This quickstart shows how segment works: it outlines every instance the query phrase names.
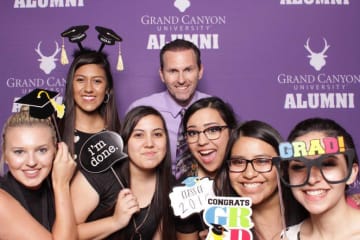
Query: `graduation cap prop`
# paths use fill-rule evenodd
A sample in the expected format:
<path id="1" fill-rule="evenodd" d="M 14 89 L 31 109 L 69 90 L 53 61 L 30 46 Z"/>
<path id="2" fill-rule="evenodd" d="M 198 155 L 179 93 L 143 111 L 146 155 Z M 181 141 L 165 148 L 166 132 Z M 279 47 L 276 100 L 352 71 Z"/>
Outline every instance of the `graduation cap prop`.
<path id="1" fill-rule="evenodd" d="M 88 172 L 93 173 L 100 173 L 111 169 L 114 175 L 122 188 L 125 188 L 112 166 L 117 162 L 124 159 L 129 155 L 123 152 L 123 141 L 120 135 L 115 132 L 106 130 L 93 135 L 82 145 L 79 156 L 80 164 L 82 168 Z"/>
<path id="2" fill-rule="evenodd" d="M 24 96 L 17 100 L 16 103 L 30 106 L 29 107 L 29 113 L 31 117 L 43 119 L 47 118 L 51 116 L 57 133 L 58 140 L 61 139 L 54 114 L 55 110 L 57 113 L 57 117 L 60 118 L 64 117 L 65 108 L 64 104 L 60 104 L 56 102 L 54 98 L 60 94 L 56 92 L 37 88 L 32 91 Z"/>
<path id="3" fill-rule="evenodd" d="M 211 223 L 212 227 L 212 229 L 211 229 L 213 234 L 216 235 L 222 235 L 224 231 L 228 232 L 228 230 L 223 226 L 219 224 Z"/>
<path id="4" fill-rule="evenodd" d="M 62 37 L 68 37 L 70 42 L 77 43 L 80 49 L 82 50 L 83 48 L 81 41 L 83 41 L 86 37 L 87 36 L 85 32 L 90 27 L 87 25 L 78 25 L 80 26 L 75 26 L 71 27 L 63 32 L 61 34 Z"/>
<path id="5" fill-rule="evenodd" d="M 113 45 L 117 42 L 119 42 L 118 60 L 116 70 L 120 71 L 124 70 L 123 62 L 122 58 L 120 41 L 121 43 L 122 38 L 111 29 L 99 26 L 94 27 L 98 33 L 98 39 L 101 43 L 99 50 L 98 48 L 98 52 L 102 51 L 105 45 Z M 61 33 L 62 38 L 63 36 L 63 41 L 61 58 L 61 62 L 63 65 L 68 64 L 67 56 L 65 51 L 64 44 L 64 39 L 65 37 L 69 38 L 69 41 L 73 43 L 77 43 L 81 51 L 84 49 L 81 43 L 86 37 L 85 31 L 90 27 L 87 25 L 80 25 L 78 26 L 73 26 Z"/>
<path id="6" fill-rule="evenodd" d="M 107 45 L 114 45 L 116 41 L 122 42 L 122 38 L 116 34 L 113 30 L 105 28 L 100 26 L 96 26 L 95 28 L 98 32 L 99 33 L 98 37 L 99 41 L 100 39 L 101 45 L 98 51 L 101 52 L 104 46 Z"/>
<path id="7" fill-rule="evenodd" d="M 73 26 L 61 33 L 62 39 L 62 45 L 61 58 L 61 62 L 64 66 L 65 65 L 69 63 L 65 49 L 64 43 L 64 39 L 65 37 L 69 38 L 69 41 L 73 43 L 77 43 L 77 44 L 81 51 L 82 50 L 84 49 L 81 43 L 86 37 L 87 36 L 85 32 L 90 27 L 87 25 L 81 25 L 77 26 Z"/>

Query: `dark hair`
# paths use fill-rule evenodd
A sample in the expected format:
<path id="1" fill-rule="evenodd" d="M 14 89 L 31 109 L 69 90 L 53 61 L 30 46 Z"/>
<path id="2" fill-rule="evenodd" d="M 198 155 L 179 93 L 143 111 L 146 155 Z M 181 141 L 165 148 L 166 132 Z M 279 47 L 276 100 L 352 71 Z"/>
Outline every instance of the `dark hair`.
<path id="1" fill-rule="evenodd" d="M 214 191 L 217 196 L 238 196 L 238 195 L 231 185 L 229 175 L 229 171 L 227 161 L 231 156 L 231 152 L 234 145 L 239 138 L 244 137 L 249 137 L 257 139 L 263 141 L 272 146 L 275 151 L 279 154 L 278 146 L 283 140 L 283 139 L 278 131 L 268 124 L 264 122 L 256 120 L 252 120 L 243 123 L 237 126 L 233 131 L 231 135 L 227 146 L 226 155 L 226 159 L 223 163 L 220 170 L 215 178 Z M 254 239 L 259 239 L 255 231 L 252 230 Z"/>
<path id="2" fill-rule="evenodd" d="M 106 76 L 107 84 L 107 88 L 109 92 L 109 101 L 105 104 L 101 104 L 98 110 L 103 117 L 104 115 L 105 124 L 108 130 L 119 132 L 120 128 L 120 121 L 118 115 L 114 90 L 113 79 L 111 72 L 110 65 L 107 55 L 105 53 L 96 51 L 89 49 L 83 49 L 85 50 L 75 52 L 73 61 L 68 72 L 67 77 L 66 87 L 64 101 L 66 108 L 65 114 L 64 118 L 60 121 L 60 129 L 63 140 L 68 144 L 70 153 L 74 154 L 74 141 L 75 119 L 75 106 L 73 92 L 73 81 L 76 70 L 82 66 L 89 64 L 96 64 L 100 66 L 104 69 Z"/>
<path id="3" fill-rule="evenodd" d="M 328 137 L 332 137 L 343 136 L 344 138 L 345 147 L 348 148 L 354 149 L 354 156 L 353 163 L 358 163 L 358 157 L 356 151 L 354 142 L 352 137 L 345 129 L 332 119 L 320 118 L 309 118 L 298 123 L 290 133 L 288 137 L 288 141 L 291 142 L 297 138 L 311 132 L 315 131 L 322 132 Z"/>
<path id="4" fill-rule="evenodd" d="M 229 133 L 234 129 L 237 123 L 237 118 L 236 120 L 235 114 L 231 105 L 224 102 L 221 98 L 217 97 L 209 97 L 203 98 L 198 100 L 189 106 L 190 107 L 186 110 L 182 120 L 182 128 L 187 130 L 187 124 L 190 117 L 199 110 L 207 108 L 213 109 L 217 111 L 227 126 Z M 198 170 L 193 166 L 197 166 L 197 159 L 191 158 L 184 167 L 183 172 L 181 178 L 188 176 L 192 176 Z M 189 147 L 186 151 L 190 151 Z"/>
<path id="5" fill-rule="evenodd" d="M 241 137 L 250 137 L 258 139 L 267 143 L 272 146 L 275 151 L 279 154 L 278 146 L 283 140 L 283 139 L 278 131 L 268 124 L 264 122 L 256 120 L 252 120 L 243 123 L 237 126 L 233 131 L 231 135 L 227 146 L 226 155 L 226 159 L 230 159 L 232 149 L 237 140 Z M 218 173 L 215 179 L 215 189 L 216 195 L 225 196 L 238 196 L 231 186 L 228 172 L 229 172 L 227 163 L 225 160 L 222 165 L 221 169 Z"/>
<path id="6" fill-rule="evenodd" d="M 168 43 L 161 49 L 160 54 L 160 64 L 161 70 L 163 69 L 164 65 L 164 61 L 163 57 L 166 51 L 176 51 L 189 50 L 193 50 L 196 56 L 196 61 L 199 68 L 201 68 L 201 54 L 199 49 L 196 45 L 189 41 L 181 39 L 177 39 Z"/>
<path id="7" fill-rule="evenodd" d="M 172 183 L 171 172 L 171 157 L 168 133 L 165 121 L 161 114 L 155 109 L 149 106 L 139 106 L 132 109 L 126 114 L 121 132 L 124 143 L 124 152 L 128 152 L 127 148 L 129 139 L 135 127 L 142 118 L 151 115 L 156 116 L 160 118 L 165 130 L 167 146 L 166 154 L 161 163 L 157 166 L 156 171 L 157 178 L 156 183 L 155 191 L 149 215 L 156 216 L 156 223 L 162 223 L 162 239 L 173 239 L 175 231 L 172 222 L 172 217 L 170 207 L 170 202 L 169 195 Z M 130 180 L 129 161 L 124 161 L 121 172 L 121 177 L 124 179 L 128 186 L 130 186 Z M 123 230 L 126 232 L 128 226 Z"/>
<path id="8" fill-rule="evenodd" d="M 210 108 L 216 110 L 224 121 L 230 130 L 234 129 L 236 127 L 237 121 L 236 116 L 231 105 L 227 103 L 224 102 L 221 98 L 217 97 L 213 96 L 215 97 L 209 97 L 200 99 L 195 102 L 191 105 L 189 107 L 186 111 L 183 118 L 183 127 L 185 130 L 189 119 L 193 114 L 199 110 L 206 108 Z"/>
<path id="9" fill-rule="evenodd" d="M 291 131 L 289 135 L 287 140 L 290 142 L 294 141 L 295 139 L 308 133 L 314 131 L 319 132 L 323 132 L 326 136 L 331 137 L 343 136 L 346 149 L 347 148 L 352 148 L 354 151 L 354 156 L 353 163 L 358 164 L 358 158 L 353 140 L 351 135 L 339 124 L 332 119 L 322 118 L 310 118 L 302 121 L 297 124 Z M 310 216 L 309 215 L 308 211 L 296 200 L 291 191 L 290 191 L 288 196 L 284 196 L 285 209 L 289 209 L 292 213 L 286 214 L 287 222 L 289 225 L 298 223 L 303 220 Z"/>

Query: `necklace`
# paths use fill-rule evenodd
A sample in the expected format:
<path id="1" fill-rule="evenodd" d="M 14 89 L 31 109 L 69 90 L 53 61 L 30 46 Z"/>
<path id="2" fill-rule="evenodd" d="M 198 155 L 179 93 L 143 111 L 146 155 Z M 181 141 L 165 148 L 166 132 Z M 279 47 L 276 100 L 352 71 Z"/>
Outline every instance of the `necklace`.
<path id="1" fill-rule="evenodd" d="M 259 233 L 259 230 L 258 232 L 254 226 L 253 230 L 256 236 L 259 240 L 263 240 L 266 239 L 262 236 L 263 235 Z M 276 232 L 271 238 L 268 238 L 272 240 L 275 239 L 279 239 L 279 236 L 281 239 L 281 231 L 280 232 Z"/>
<path id="2" fill-rule="evenodd" d="M 134 232 L 131 238 L 133 240 L 137 234 L 139 236 L 139 240 L 142 240 L 142 236 L 140 231 L 139 231 L 140 229 L 145 223 L 148 218 L 150 211 L 151 207 L 151 203 L 150 203 L 146 211 L 146 214 L 144 218 L 141 223 L 137 226 L 134 216 L 132 219 L 134 227 Z"/>

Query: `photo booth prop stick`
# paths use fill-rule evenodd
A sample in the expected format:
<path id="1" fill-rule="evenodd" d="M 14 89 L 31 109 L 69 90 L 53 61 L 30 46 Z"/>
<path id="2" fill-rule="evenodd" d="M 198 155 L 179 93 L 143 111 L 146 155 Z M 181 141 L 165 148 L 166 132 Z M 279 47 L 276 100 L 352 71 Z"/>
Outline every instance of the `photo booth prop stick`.
<path id="1" fill-rule="evenodd" d="M 209 231 L 206 240 L 233 240 L 231 239 L 251 240 L 254 238 L 250 229 L 254 226 L 254 224 L 251 219 L 252 213 L 251 205 L 252 206 L 251 198 L 245 197 L 209 197 L 206 202 L 206 205 L 203 212 L 203 219 L 206 225 L 209 227 Z"/>
<path id="2" fill-rule="evenodd" d="M 79 158 L 81 167 L 85 170 L 91 173 L 100 173 L 111 169 L 115 177 L 119 183 L 122 188 L 125 188 L 123 184 L 118 176 L 112 166 L 119 161 L 127 157 L 127 154 L 123 152 L 123 141 L 120 135 L 115 132 L 111 131 L 103 131 L 93 135 L 85 142 L 81 148 Z"/>
<path id="3" fill-rule="evenodd" d="M 50 117 L 52 118 L 53 123 L 56 130 L 57 137 L 60 142 L 61 138 L 58 128 L 56 119 L 54 115 L 55 110 L 57 113 L 57 117 L 60 118 L 64 117 L 65 108 L 64 104 L 60 104 L 55 101 L 55 97 L 59 96 L 59 93 L 52 91 L 37 88 L 32 91 L 19 99 L 15 102 L 17 103 L 29 106 L 29 112 L 31 117 L 43 119 Z"/>
<path id="4" fill-rule="evenodd" d="M 213 191 L 213 181 L 208 178 L 204 178 L 200 179 L 197 177 L 188 177 L 182 182 L 183 186 L 178 186 L 173 188 L 173 191 L 169 195 L 171 201 L 171 205 L 173 209 L 176 216 L 180 216 L 181 218 L 185 218 L 192 214 L 196 213 L 200 213 L 205 208 L 206 204 L 207 198 L 215 195 Z"/>

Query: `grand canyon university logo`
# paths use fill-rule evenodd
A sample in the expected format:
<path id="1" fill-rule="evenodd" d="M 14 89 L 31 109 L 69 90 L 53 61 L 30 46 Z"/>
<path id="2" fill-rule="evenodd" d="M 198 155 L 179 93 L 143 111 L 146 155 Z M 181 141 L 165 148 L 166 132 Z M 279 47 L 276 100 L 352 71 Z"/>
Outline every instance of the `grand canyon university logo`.
<path id="1" fill-rule="evenodd" d="M 38 44 L 37 48 L 35 50 L 41 58 L 37 60 L 40 62 L 40 69 L 44 71 L 45 74 L 49 74 L 56 68 L 56 64 L 55 62 L 59 59 L 55 58 L 58 53 L 60 52 L 61 48 L 59 48 L 58 44 L 55 40 L 56 48 L 53 54 L 49 56 L 45 56 L 44 53 L 43 55 L 40 49 L 41 44 L 41 40 Z"/>
<path id="2" fill-rule="evenodd" d="M 324 37 L 324 47 L 322 51 L 317 53 L 312 51 L 309 45 L 310 38 L 308 38 L 306 42 L 306 45 L 304 45 L 305 49 L 311 54 L 307 56 L 310 58 L 309 64 L 317 71 L 320 71 L 326 64 L 326 60 L 324 59 L 328 56 L 324 54 L 328 49 L 331 46 L 329 45 L 328 45 L 326 40 Z"/>
<path id="3" fill-rule="evenodd" d="M 189 6 L 190 8 L 191 3 L 190 0 L 175 0 L 174 2 L 174 6 L 181 12 L 185 12 L 185 11 Z"/>

